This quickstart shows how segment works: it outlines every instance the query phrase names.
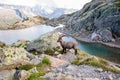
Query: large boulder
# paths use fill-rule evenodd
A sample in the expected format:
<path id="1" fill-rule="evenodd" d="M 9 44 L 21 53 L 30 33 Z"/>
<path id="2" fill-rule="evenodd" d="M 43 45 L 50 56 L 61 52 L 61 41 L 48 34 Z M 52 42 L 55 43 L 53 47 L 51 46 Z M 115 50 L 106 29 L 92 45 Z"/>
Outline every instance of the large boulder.
<path id="1" fill-rule="evenodd" d="M 3 70 L 5 70 L 15 68 L 21 65 L 30 64 L 29 59 L 27 56 L 28 52 L 23 49 L 25 48 L 21 48 L 9 47 L 3 47 L 5 48 L 0 48 L 0 71 Z"/>
<path id="2" fill-rule="evenodd" d="M 16 70 L 14 69 L 10 70 L 4 70 L 0 72 L 0 80 L 13 80 L 14 76 L 14 75 L 16 72 Z"/>
<path id="3" fill-rule="evenodd" d="M 112 34 L 110 30 L 106 29 L 101 29 L 99 30 L 98 30 L 92 33 L 91 38 L 91 40 L 96 41 L 100 41 L 107 42 L 116 41 L 112 38 Z"/>
<path id="4" fill-rule="evenodd" d="M 0 80 L 25 80 L 29 77 L 30 73 L 29 71 L 21 70 L 22 71 L 13 69 L 11 70 L 4 70 L 0 72 Z"/>
<path id="5" fill-rule="evenodd" d="M 4 8 L 0 8 L 0 29 L 8 29 L 10 25 L 11 25 L 17 22 L 22 20 L 22 18 L 19 18 L 21 17 L 17 15 L 15 10 L 11 9 Z"/>
<path id="6" fill-rule="evenodd" d="M 27 46 L 27 50 L 29 51 L 33 51 L 34 50 L 39 52 L 50 51 L 54 51 L 54 49 L 59 47 L 59 43 L 57 43 L 57 39 L 58 39 L 60 33 L 58 32 L 53 32 L 55 31 L 51 32 L 50 32 L 40 37 L 32 42 L 30 42 Z"/>

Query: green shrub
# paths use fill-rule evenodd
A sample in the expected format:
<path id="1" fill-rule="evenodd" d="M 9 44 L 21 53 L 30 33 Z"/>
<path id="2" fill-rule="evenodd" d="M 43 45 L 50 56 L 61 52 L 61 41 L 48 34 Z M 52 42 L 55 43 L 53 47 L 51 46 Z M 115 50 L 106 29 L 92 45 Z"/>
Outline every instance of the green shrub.
<path id="1" fill-rule="evenodd" d="M 20 65 L 19 70 L 27 70 L 27 71 L 35 67 L 33 64 L 29 64 L 21 66 Z"/>
<path id="2" fill-rule="evenodd" d="M 41 76 L 40 73 L 32 73 L 28 79 L 26 80 L 45 80 L 39 77 Z"/>
<path id="3" fill-rule="evenodd" d="M 37 65 L 34 66 L 37 68 L 38 73 L 32 73 L 28 79 L 26 80 L 42 80 L 44 79 L 40 78 L 40 76 L 44 76 L 45 75 L 47 71 L 44 71 L 45 66 L 47 66 L 51 65 L 51 64 L 50 60 L 46 57 L 44 57 L 42 61 Z"/>
<path id="4" fill-rule="evenodd" d="M 41 62 L 37 65 L 35 66 L 38 67 L 47 66 L 51 65 L 51 64 L 50 60 L 46 57 L 44 57 L 42 61 L 43 62 Z"/>
<path id="5" fill-rule="evenodd" d="M 46 50 L 45 51 L 44 50 L 45 54 L 51 55 L 54 55 L 55 51 L 51 49 Z"/>
<path id="6" fill-rule="evenodd" d="M 42 61 L 42 63 L 47 65 L 51 65 L 51 64 L 50 60 L 46 57 L 44 57 Z"/>

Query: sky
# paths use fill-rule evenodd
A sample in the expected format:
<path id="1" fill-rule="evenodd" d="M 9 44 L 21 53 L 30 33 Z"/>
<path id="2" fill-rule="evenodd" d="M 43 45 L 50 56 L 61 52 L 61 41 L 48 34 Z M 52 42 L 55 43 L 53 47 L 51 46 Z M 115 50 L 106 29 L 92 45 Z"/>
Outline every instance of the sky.
<path id="1" fill-rule="evenodd" d="M 63 7 L 68 8 L 81 9 L 84 5 L 86 3 L 92 1 L 90 0 L 52 0 L 56 2 L 54 3 L 56 3 L 58 7 L 60 7 L 65 8 Z"/>
<path id="2" fill-rule="evenodd" d="M 52 7 L 53 5 L 54 7 L 54 5 L 60 8 L 66 8 L 71 9 L 69 8 L 77 9 L 81 9 L 85 3 L 92 1 L 90 0 L 0 0 L 0 3 L 11 4 L 20 5 L 33 6 L 37 4 L 42 4 L 40 3 L 44 4 L 49 5 L 53 3 Z"/>

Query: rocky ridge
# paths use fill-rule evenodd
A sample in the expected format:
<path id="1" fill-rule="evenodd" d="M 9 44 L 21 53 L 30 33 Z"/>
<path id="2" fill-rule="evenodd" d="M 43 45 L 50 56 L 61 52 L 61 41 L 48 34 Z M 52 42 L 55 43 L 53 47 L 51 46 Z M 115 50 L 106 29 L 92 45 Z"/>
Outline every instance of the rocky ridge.
<path id="1" fill-rule="evenodd" d="M 39 16 L 33 16 L 35 17 L 28 18 L 21 21 L 15 23 L 10 26 L 9 25 L 9 29 L 21 29 L 29 27 L 36 25 L 38 25 L 42 24 L 49 19 Z"/>

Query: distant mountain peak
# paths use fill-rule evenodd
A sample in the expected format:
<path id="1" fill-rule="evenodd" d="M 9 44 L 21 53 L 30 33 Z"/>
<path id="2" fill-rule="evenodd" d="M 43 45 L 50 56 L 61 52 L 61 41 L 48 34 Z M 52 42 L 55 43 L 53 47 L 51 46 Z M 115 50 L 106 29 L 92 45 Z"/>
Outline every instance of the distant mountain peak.
<path id="1" fill-rule="evenodd" d="M 55 18 L 60 16 L 64 14 L 71 13 L 77 10 L 73 9 L 69 9 L 59 8 L 55 7 L 55 3 L 53 2 L 51 2 L 48 4 L 44 2 L 48 0 L 43 1 L 43 2 L 40 0 L 37 1 L 42 3 L 39 4 L 39 3 L 32 7 L 27 6 L 23 6 L 22 4 L 22 6 L 18 5 L 12 5 L 8 4 L 10 5 L 6 4 L 0 4 L 0 7 L 11 9 L 16 11 L 16 14 L 20 16 L 19 17 L 23 18 L 23 19 L 27 17 L 38 16 L 38 15 L 41 16 L 48 18 Z"/>

